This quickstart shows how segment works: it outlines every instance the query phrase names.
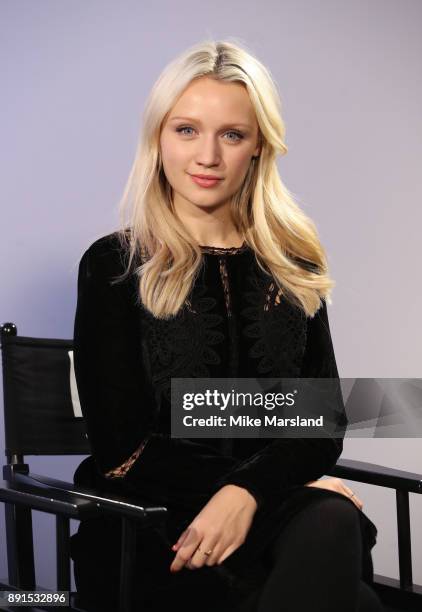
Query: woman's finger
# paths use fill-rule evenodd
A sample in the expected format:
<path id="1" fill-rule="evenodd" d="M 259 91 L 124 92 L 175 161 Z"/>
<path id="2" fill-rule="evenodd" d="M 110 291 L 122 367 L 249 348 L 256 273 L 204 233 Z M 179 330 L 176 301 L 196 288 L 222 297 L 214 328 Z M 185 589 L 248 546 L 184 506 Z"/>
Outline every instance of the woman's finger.
<path id="1" fill-rule="evenodd" d="M 185 540 L 189 530 L 189 527 L 182 532 L 177 541 L 172 547 L 173 550 L 175 550 L 179 549 L 183 542 Z"/>
<path id="2" fill-rule="evenodd" d="M 341 479 L 337 478 L 327 478 L 309 482 L 304 486 L 310 486 L 322 488 L 329 489 L 333 490 L 351 499 L 358 509 L 362 509 L 363 503 L 352 490 L 348 487 L 344 483 Z"/>
<path id="3" fill-rule="evenodd" d="M 343 483 L 342 484 L 342 485 L 347 497 L 360 509 L 362 509 L 363 505 L 363 503 L 357 496 L 348 486 Z"/>
<path id="4" fill-rule="evenodd" d="M 214 565 L 217 556 L 216 551 L 216 544 L 212 545 L 208 540 L 208 544 L 204 539 L 194 552 L 190 560 L 186 565 L 189 569 L 196 569 L 201 567 L 204 565 Z M 210 555 L 205 553 L 210 552 Z"/>
<path id="5" fill-rule="evenodd" d="M 216 562 L 218 565 L 222 563 L 234 552 L 239 548 L 235 545 L 231 545 L 227 547 L 227 548 L 220 556 L 217 560 Z"/>
<path id="6" fill-rule="evenodd" d="M 170 566 L 170 571 L 178 571 L 184 567 L 189 561 L 194 552 L 198 546 L 200 542 L 200 537 L 196 530 L 191 530 L 188 528 L 186 536 L 183 541 L 180 545 L 177 552 L 175 557 L 172 562 Z"/>

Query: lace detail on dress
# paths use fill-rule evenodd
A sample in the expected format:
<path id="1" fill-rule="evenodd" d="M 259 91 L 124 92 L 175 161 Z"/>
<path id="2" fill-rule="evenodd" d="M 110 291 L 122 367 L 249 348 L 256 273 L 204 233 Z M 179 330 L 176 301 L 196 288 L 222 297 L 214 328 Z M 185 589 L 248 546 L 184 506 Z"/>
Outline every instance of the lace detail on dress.
<path id="1" fill-rule="evenodd" d="M 267 311 L 270 309 L 271 305 L 276 306 L 280 304 L 280 299 L 282 294 L 282 290 L 280 287 L 276 294 L 272 302 L 272 295 L 276 286 L 275 282 L 271 282 L 267 291 L 266 296 L 264 307 L 264 310 Z"/>
<path id="2" fill-rule="evenodd" d="M 228 317 L 232 317 L 232 313 L 230 297 L 230 291 L 226 260 L 224 257 L 219 257 L 219 264 L 220 274 L 224 291 L 226 309 Z"/>
<path id="3" fill-rule="evenodd" d="M 226 255 L 224 254 L 230 255 L 245 251 L 249 248 L 245 240 L 242 245 L 238 247 L 216 247 L 204 245 L 200 245 L 201 251 L 206 253 L 218 255 Z"/>
<path id="4" fill-rule="evenodd" d="M 251 322 L 246 324 L 243 330 L 243 334 L 254 341 L 249 351 L 249 356 L 259 360 L 257 366 L 258 373 L 272 377 L 295 377 L 299 375 L 302 359 L 306 344 L 307 326 L 306 315 L 302 310 L 294 306 L 287 298 L 281 299 L 283 293 L 282 289 L 275 291 L 276 285 L 274 280 L 270 281 L 259 272 L 251 277 L 252 289 L 245 292 L 245 299 L 249 304 L 241 311 L 241 315 Z"/>
<path id="5" fill-rule="evenodd" d="M 148 441 L 148 438 L 141 443 L 141 444 L 131 456 L 124 463 L 117 467 L 105 473 L 104 476 L 108 478 L 113 478 L 124 477 L 133 464 L 142 452 Z"/>
<path id="6" fill-rule="evenodd" d="M 171 397 L 171 378 L 181 377 L 196 378 L 210 378 L 210 365 L 217 365 L 221 363 L 219 352 L 212 347 L 223 342 L 226 336 L 219 329 L 223 320 L 222 316 L 214 312 L 216 305 L 216 300 L 212 297 L 206 295 L 208 289 L 204 286 L 196 289 L 194 295 L 191 294 L 185 305 L 177 315 L 167 320 L 156 318 L 146 310 L 143 317 L 145 338 L 148 345 L 151 363 L 151 383 L 155 390 L 158 403 L 161 396 L 170 401 Z"/>

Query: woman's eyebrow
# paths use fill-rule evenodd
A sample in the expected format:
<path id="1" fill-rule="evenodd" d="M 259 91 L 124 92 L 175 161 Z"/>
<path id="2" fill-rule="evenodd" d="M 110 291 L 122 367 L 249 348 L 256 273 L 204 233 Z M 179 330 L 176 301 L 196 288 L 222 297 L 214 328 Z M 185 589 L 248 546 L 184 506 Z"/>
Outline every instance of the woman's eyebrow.
<path id="1" fill-rule="evenodd" d="M 172 117 L 169 121 L 169 122 L 177 120 L 182 120 L 195 122 L 199 124 L 200 125 L 202 125 L 202 122 L 198 119 L 186 117 L 181 117 L 177 116 L 179 117 Z M 221 126 L 221 128 L 224 128 L 232 126 L 242 126 L 246 128 L 251 128 L 251 125 L 249 124 L 244 123 L 240 122 L 230 122 L 232 123 L 227 123 Z"/>

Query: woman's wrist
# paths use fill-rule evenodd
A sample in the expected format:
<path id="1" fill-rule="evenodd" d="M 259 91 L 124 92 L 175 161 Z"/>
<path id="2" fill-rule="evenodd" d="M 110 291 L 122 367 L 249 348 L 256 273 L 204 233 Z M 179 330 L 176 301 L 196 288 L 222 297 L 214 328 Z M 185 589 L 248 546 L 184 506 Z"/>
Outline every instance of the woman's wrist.
<path id="1" fill-rule="evenodd" d="M 238 495 L 240 491 L 241 491 L 247 503 L 251 507 L 254 512 L 257 510 L 258 505 L 256 500 L 252 493 L 247 489 L 246 488 L 239 485 L 232 484 L 228 484 L 222 488 L 229 487 L 234 489 Z"/>

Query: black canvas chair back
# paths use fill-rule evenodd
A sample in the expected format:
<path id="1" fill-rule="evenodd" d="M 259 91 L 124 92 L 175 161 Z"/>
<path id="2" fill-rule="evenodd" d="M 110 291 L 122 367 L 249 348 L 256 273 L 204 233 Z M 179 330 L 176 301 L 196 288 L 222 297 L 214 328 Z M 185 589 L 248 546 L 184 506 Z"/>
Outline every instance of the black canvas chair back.
<path id="1" fill-rule="evenodd" d="M 16 326 L 9 324 L 1 327 L 1 341 L 3 376 L 5 382 L 4 395 L 5 448 L 8 457 L 15 455 L 82 455 L 90 453 L 84 422 L 79 406 L 73 367 L 73 340 L 25 337 L 17 335 Z"/>
<path id="2" fill-rule="evenodd" d="M 77 593 L 71 592 L 70 553 L 70 520 L 97 519 L 112 515 L 121 519 L 121 550 L 119 596 L 116 612 L 133 612 L 134 585 L 142 578 L 134 575 L 137 527 L 156 530 L 163 533 L 168 508 L 149 503 L 143 504 L 112 495 L 104 496 L 103 492 L 79 486 L 41 474 L 32 473 L 24 457 L 28 455 L 89 455 L 91 451 L 79 402 L 73 366 L 73 341 L 69 340 L 19 336 L 15 323 L 5 323 L 0 328 L 3 381 L 6 462 L 3 466 L 3 479 L 0 483 L 0 501 L 4 503 L 5 515 L 8 574 L 7 581 L 0 577 L 0 591 L 50 590 L 36 584 L 32 522 L 32 509 L 54 514 L 56 519 L 56 590 L 69 592 L 69 611 L 86 612 Z M 52 609 L 40 605 L 32 610 Z"/>

